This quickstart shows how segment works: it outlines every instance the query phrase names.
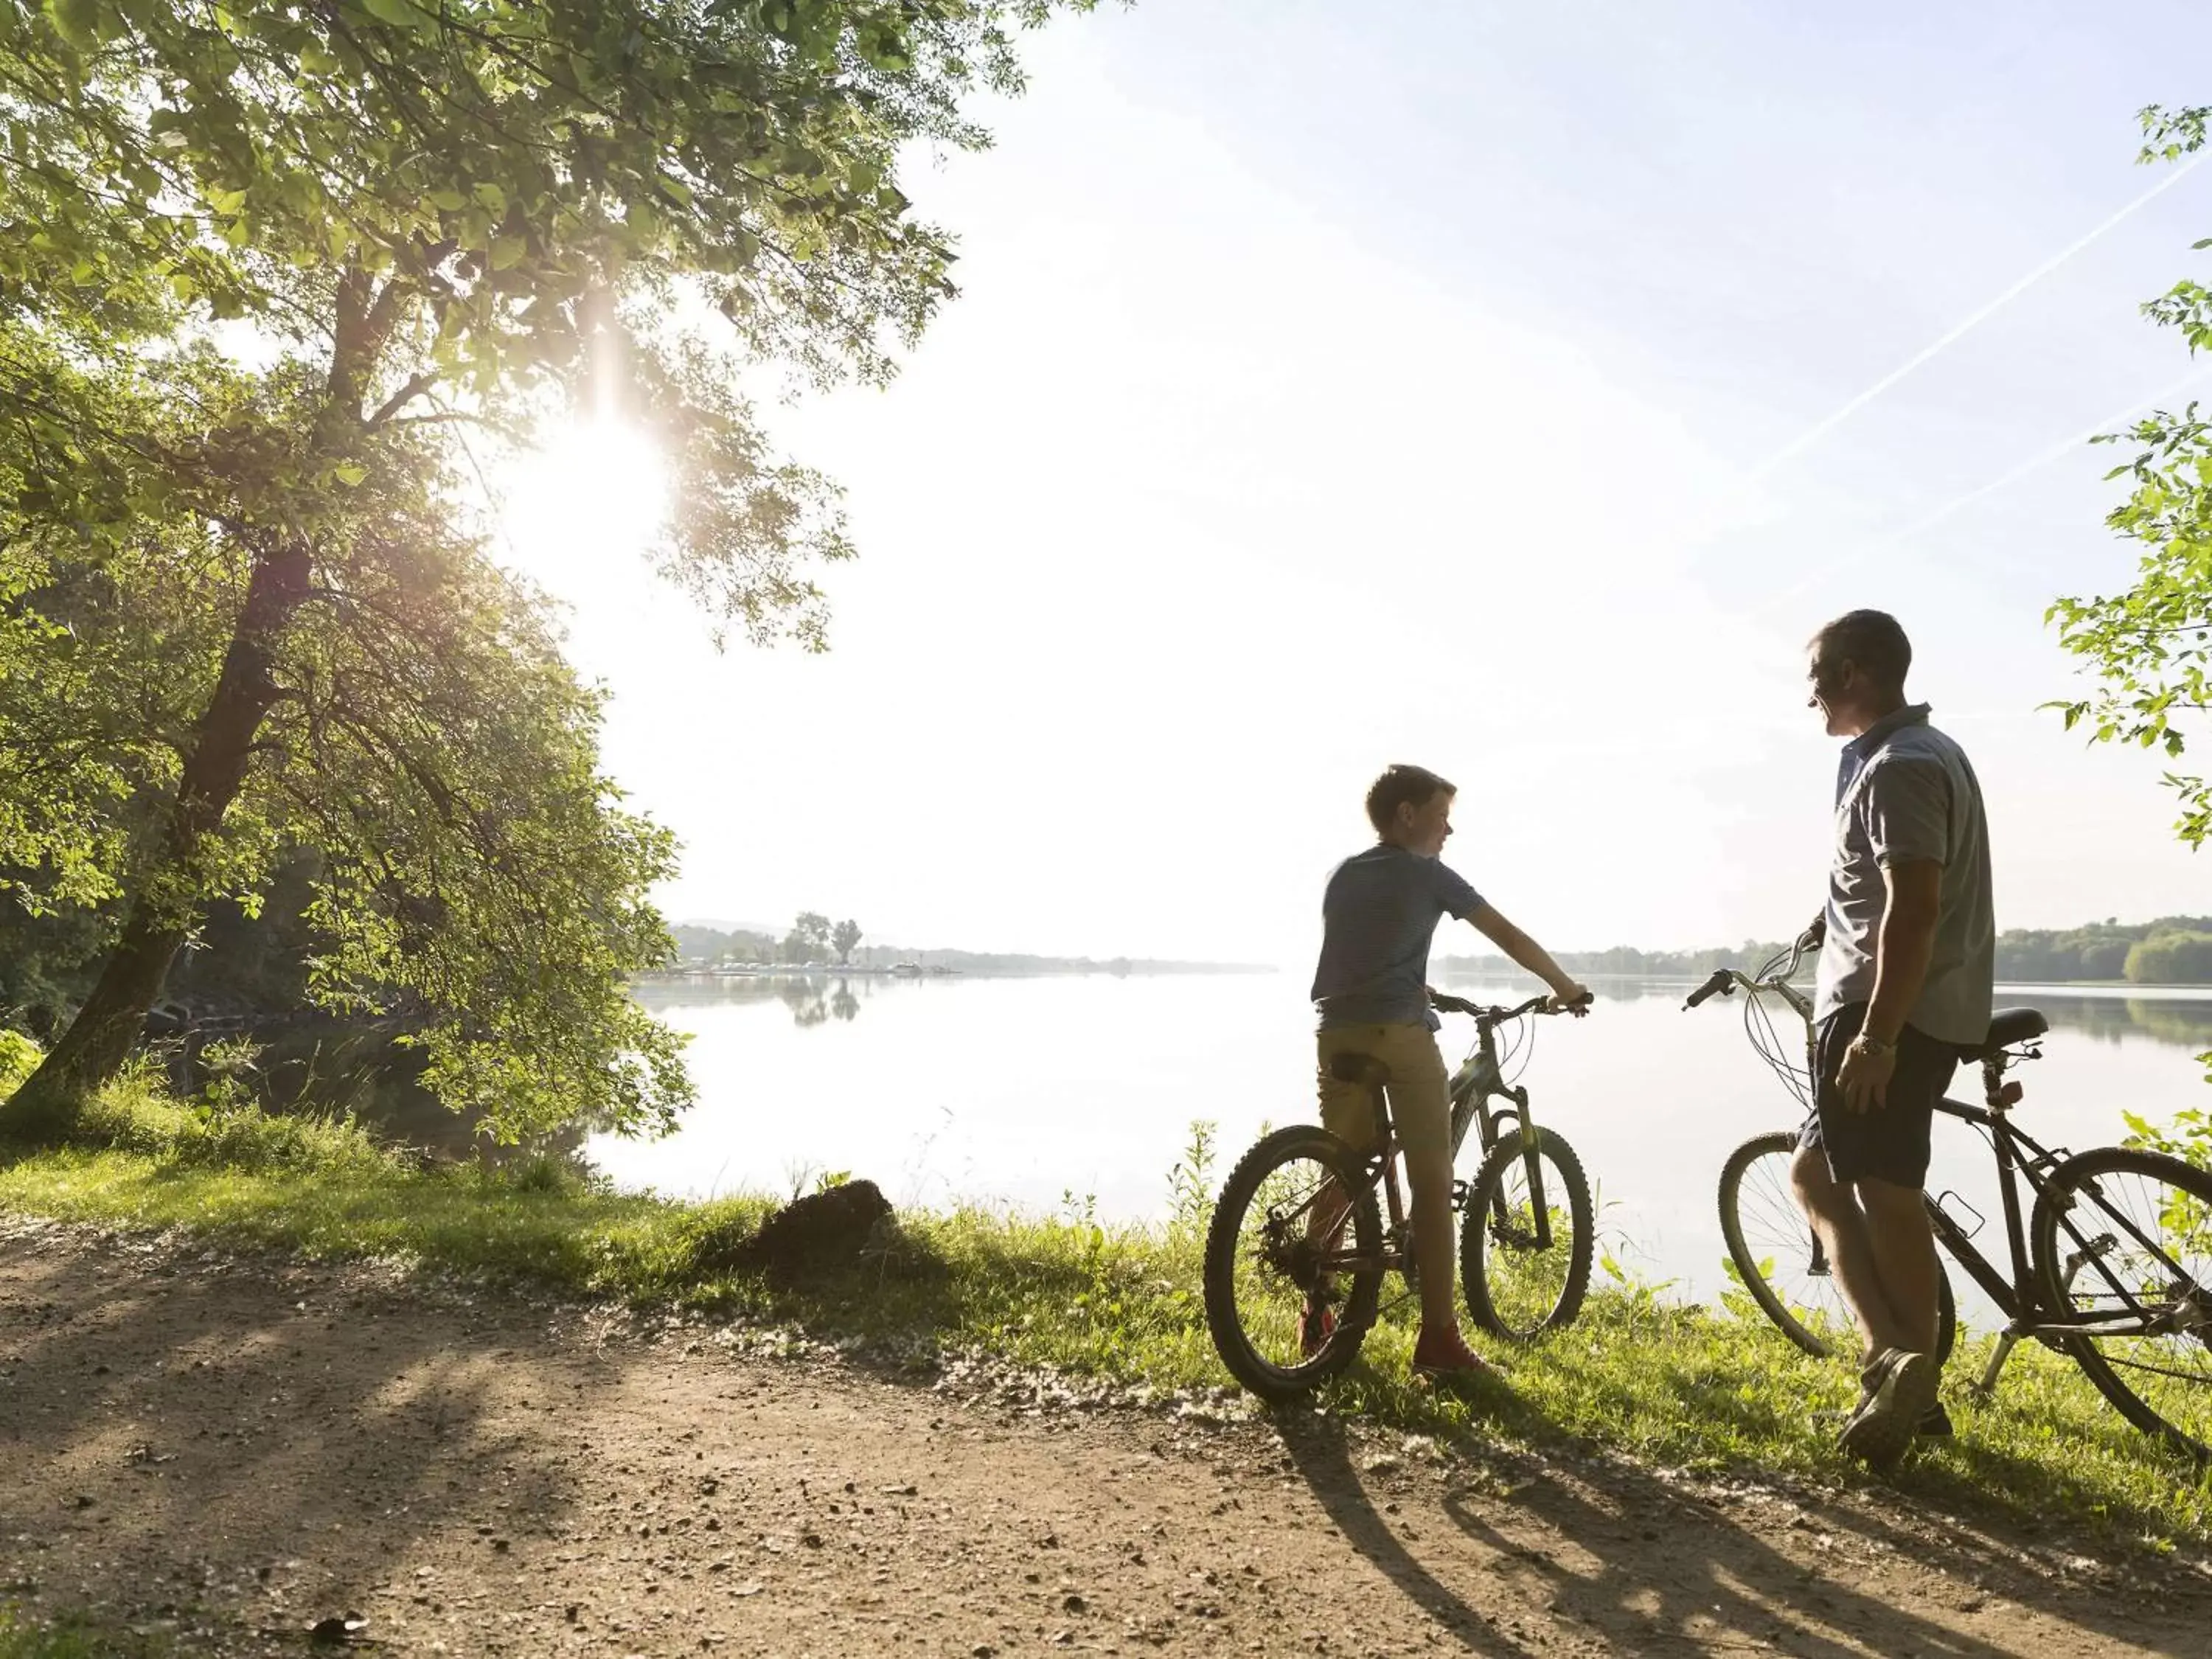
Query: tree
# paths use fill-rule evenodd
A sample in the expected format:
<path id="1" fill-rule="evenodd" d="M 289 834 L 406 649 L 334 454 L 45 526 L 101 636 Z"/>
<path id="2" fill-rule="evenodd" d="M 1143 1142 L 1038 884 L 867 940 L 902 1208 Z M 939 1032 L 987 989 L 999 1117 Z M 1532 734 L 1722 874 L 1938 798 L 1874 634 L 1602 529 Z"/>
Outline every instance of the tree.
<path id="1" fill-rule="evenodd" d="M 2133 586 L 2112 596 L 2060 599 L 2049 609 L 2065 647 L 2081 656 L 2103 684 L 2089 697 L 2060 704 L 2069 729 L 2086 720 L 2094 742 L 2132 742 L 2179 760 L 2191 737 L 2204 738 L 2212 702 L 2212 427 L 2192 401 L 2179 416 L 2160 411 L 2099 441 L 2135 443 L 2138 453 L 2108 476 L 2130 479 L 2130 495 L 2106 520 L 2112 528 L 2144 545 Z M 2153 106 L 2141 116 L 2148 138 L 2140 160 L 2167 162 L 2203 148 L 2212 106 L 2170 112 Z M 2143 308 L 2158 325 L 2179 329 L 2192 352 L 2212 346 L 2212 289 L 2187 278 Z M 2212 836 L 2212 781 L 2176 770 L 2165 775 L 2184 808 L 2176 833 L 2194 848 Z"/>
<path id="2" fill-rule="evenodd" d="M 851 954 L 864 937 L 863 932 L 856 921 L 848 919 L 837 923 L 830 936 L 830 942 L 834 948 L 840 965 L 848 964 Z"/>
<path id="3" fill-rule="evenodd" d="M 2125 977 L 2134 983 L 2201 984 L 2212 983 L 2212 933 L 2180 932 L 2154 935 L 2134 946 L 2126 960 Z"/>
<path id="4" fill-rule="evenodd" d="M 686 1097 L 674 1038 L 624 1008 L 621 977 L 666 951 L 665 929 L 643 896 L 672 857 L 666 836 L 622 811 L 596 767 L 597 697 L 573 684 L 536 605 L 489 564 L 468 507 L 476 449 L 520 442 L 562 407 L 590 406 L 642 425 L 670 467 L 676 502 L 657 562 L 729 629 L 822 646 L 822 597 L 808 572 L 850 551 L 827 483 L 772 456 L 737 380 L 753 363 L 816 382 L 880 379 L 952 290 L 946 237 L 912 218 L 893 178 L 902 145 L 982 143 L 957 106 L 972 88 L 1018 87 L 1011 39 L 1048 0 L 799 0 L 699 6 L 670 0 L 235 0 L 223 7 L 145 0 L 49 0 L 0 17 L 0 681 L 21 669 L 79 682 L 83 704 L 24 694 L 0 738 L 0 866 L 21 901 L 119 905 L 116 945 L 66 1032 L 0 1112 L 0 1129 L 48 1136 L 123 1060 L 174 955 L 213 896 L 246 898 L 288 836 L 333 853 L 313 918 L 332 939 L 315 984 L 335 1004 L 402 994 L 431 1012 L 429 1080 L 450 1103 L 483 1104 L 501 1126 L 595 1106 L 629 1123 L 665 1119 Z M 137 623 L 94 637 L 57 622 L 49 596 L 101 579 Z M 138 703 L 80 664 L 131 663 L 143 640 L 164 645 Z M 152 800 L 151 828 L 132 833 L 124 804 Z"/>

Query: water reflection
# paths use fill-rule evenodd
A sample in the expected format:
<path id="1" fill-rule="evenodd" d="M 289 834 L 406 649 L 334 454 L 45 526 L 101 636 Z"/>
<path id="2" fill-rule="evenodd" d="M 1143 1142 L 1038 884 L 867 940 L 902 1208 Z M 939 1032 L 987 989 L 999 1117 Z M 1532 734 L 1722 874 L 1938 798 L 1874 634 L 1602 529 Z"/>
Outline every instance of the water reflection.
<path id="1" fill-rule="evenodd" d="M 791 1012 L 795 1027 L 803 1030 L 823 1027 L 832 1020 L 849 1024 L 859 1016 L 864 998 L 876 994 L 884 976 L 797 973 L 698 976 L 648 981 L 632 988 L 641 1005 L 657 1013 L 681 1008 L 727 1006 L 779 1001 Z"/>

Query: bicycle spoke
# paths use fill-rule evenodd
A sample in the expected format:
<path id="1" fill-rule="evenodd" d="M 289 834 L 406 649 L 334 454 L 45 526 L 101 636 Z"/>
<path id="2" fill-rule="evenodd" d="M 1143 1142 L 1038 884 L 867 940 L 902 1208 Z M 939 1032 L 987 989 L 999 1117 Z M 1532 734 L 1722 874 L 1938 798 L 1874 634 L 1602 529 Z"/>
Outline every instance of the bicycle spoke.
<path id="1" fill-rule="evenodd" d="M 2212 1443 L 2212 1182 L 2197 1171 L 2117 1153 L 2094 1155 L 2090 1171 L 2065 1184 L 2040 1249 L 2048 1293 L 2077 1319 L 2118 1319 L 2132 1314 L 2162 1329 L 2082 1334 L 2071 1340 L 2091 1376 L 2142 1427 L 2160 1424 L 2199 1448 Z"/>
<path id="2" fill-rule="evenodd" d="M 1358 1267 L 1360 1253 L 1346 1237 L 1350 1213 L 1340 1188 L 1325 1164 L 1296 1158 L 1271 1171 L 1248 1209 L 1239 1234 L 1235 1291 L 1237 1320 L 1256 1357 L 1267 1364 L 1288 1371 L 1304 1364 L 1301 1322 L 1310 1298 L 1335 1312 L 1341 1308 L 1344 1276 Z"/>
<path id="3" fill-rule="evenodd" d="M 1836 1280 L 1824 1261 L 1815 1272 L 1816 1249 L 1813 1232 L 1800 1208 L 1788 1177 L 1791 1152 L 1781 1150 L 1754 1159 L 1745 1170 L 1737 1191 L 1736 1214 L 1744 1243 L 1765 1281 L 1788 1315 L 1811 1336 L 1827 1346 L 1847 1346 L 1855 1340 L 1853 1322 Z"/>
<path id="4" fill-rule="evenodd" d="M 1508 1333 L 1528 1336 L 1544 1328 L 1567 1294 L 1576 1263 L 1576 1220 L 1571 1206 L 1569 1182 L 1547 1148 L 1536 1154 L 1538 1171 L 1534 1181 L 1525 1155 L 1507 1164 L 1479 1218 L 1483 1280 L 1490 1308 Z"/>

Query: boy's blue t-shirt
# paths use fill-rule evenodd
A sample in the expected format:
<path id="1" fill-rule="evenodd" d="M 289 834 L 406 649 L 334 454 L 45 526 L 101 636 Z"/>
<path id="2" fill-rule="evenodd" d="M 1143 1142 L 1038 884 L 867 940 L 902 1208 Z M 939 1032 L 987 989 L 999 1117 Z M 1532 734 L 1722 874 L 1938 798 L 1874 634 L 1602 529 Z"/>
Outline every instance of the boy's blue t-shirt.
<path id="1" fill-rule="evenodd" d="M 1434 1030 L 1442 1024 L 1429 1006 L 1426 992 L 1428 952 L 1437 921 L 1446 914 L 1467 921 L 1484 902 L 1469 884 L 1441 861 L 1384 842 L 1346 860 L 1332 873 L 1323 897 L 1324 937 L 1311 992 L 1322 1030 L 1364 1024 L 1419 1023 Z"/>

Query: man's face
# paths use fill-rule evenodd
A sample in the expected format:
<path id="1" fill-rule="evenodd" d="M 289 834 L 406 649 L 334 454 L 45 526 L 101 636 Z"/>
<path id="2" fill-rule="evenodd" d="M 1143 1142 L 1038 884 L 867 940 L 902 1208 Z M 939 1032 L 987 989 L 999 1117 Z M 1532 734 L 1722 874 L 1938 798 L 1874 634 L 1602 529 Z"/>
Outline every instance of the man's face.
<path id="1" fill-rule="evenodd" d="M 1822 647 L 1814 645 L 1808 653 L 1807 679 L 1809 690 L 1808 706 L 1823 714 L 1826 735 L 1844 738 L 1855 736 L 1863 726 L 1854 723 L 1859 713 L 1856 694 L 1861 684 L 1854 664 L 1824 659 Z"/>
<path id="2" fill-rule="evenodd" d="M 1449 818 L 1454 798 L 1451 793 L 1440 790 L 1419 808 L 1401 803 L 1398 810 L 1401 845 L 1419 855 L 1432 858 L 1439 856 L 1446 841 L 1454 832 Z"/>

